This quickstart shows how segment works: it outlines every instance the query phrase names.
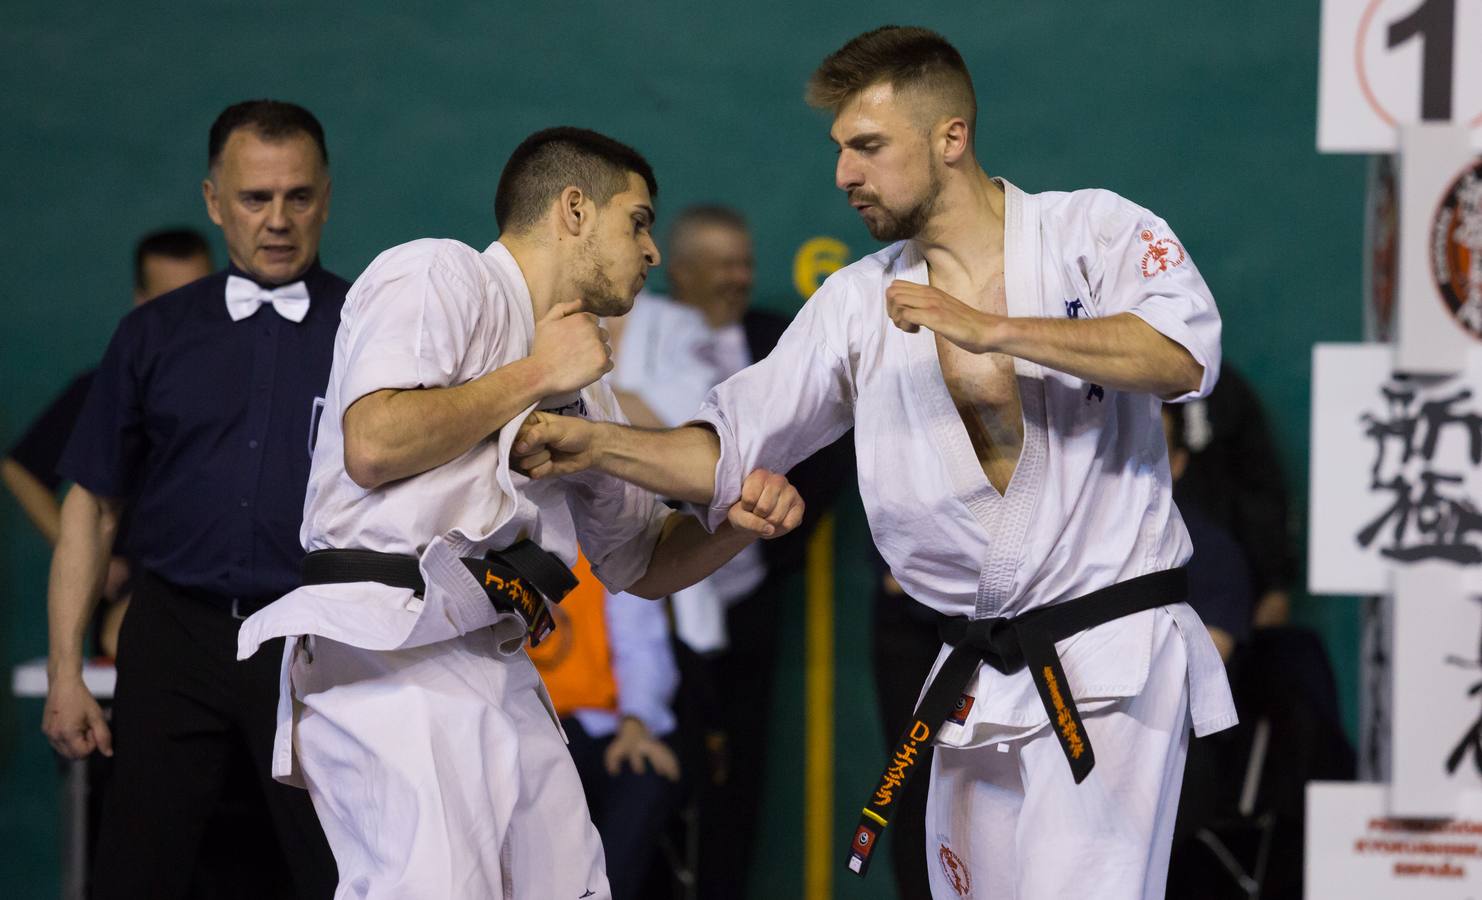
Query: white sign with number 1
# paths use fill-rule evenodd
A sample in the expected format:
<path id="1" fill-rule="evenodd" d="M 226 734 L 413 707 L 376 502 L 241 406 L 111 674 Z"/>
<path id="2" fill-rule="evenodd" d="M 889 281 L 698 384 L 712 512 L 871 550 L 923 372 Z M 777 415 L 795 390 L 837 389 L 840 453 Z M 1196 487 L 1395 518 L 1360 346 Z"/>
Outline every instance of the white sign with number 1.
<path id="1" fill-rule="evenodd" d="M 1401 126 L 1421 123 L 1462 125 L 1470 129 L 1473 146 L 1482 149 L 1482 0 L 1323 0 L 1319 98 L 1318 149 L 1323 152 L 1396 152 L 1399 132 Z"/>

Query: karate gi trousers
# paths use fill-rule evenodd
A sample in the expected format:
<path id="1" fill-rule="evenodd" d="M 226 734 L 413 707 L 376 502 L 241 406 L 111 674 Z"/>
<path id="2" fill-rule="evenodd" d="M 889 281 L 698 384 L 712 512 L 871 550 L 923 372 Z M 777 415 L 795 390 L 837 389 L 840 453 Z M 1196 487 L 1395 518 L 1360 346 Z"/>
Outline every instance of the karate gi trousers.
<path id="1" fill-rule="evenodd" d="M 1160 616 L 1154 635 L 1147 681 L 1140 694 L 1107 702 L 1084 702 L 1080 708 L 1097 760 L 1087 779 L 1077 786 L 1056 734 L 1046 725 L 1018 737 L 967 748 L 935 746 L 926 816 L 928 875 L 935 900 L 1057 900 L 1074 896 L 1105 900 L 1157 900 L 1164 897 L 1170 851 L 1190 731 L 1186 645 L 1171 617 Z"/>
<path id="2" fill-rule="evenodd" d="M 589 814 L 578 775 L 533 664 L 523 652 L 501 653 L 491 628 L 408 650 L 372 651 L 314 636 L 290 648 L 294 756 L 339 866 L 340 880 L 335 900 L 411 898 L 446 900 L 607 900 L 609 891 L 601 842 Z"/>

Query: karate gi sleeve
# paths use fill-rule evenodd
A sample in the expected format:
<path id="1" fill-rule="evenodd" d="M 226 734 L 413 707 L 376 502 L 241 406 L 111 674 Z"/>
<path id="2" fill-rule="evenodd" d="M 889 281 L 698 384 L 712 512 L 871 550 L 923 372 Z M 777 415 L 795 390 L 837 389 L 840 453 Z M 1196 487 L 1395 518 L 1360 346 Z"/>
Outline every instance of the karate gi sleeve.
<path id="1" fill-rule="evenodd" d="M 676 724 L 671 706 L 678 683 L 678 672 L 669 640 L 669 630 L 663 605 L 627 594 L 608 594 L 604 600 L 613 672 L 617 687 L 619 715 L 637 717 L 655 737 L 673 732 Z"/>
<path id="2" fill-rule="evenodd" d="M 477 275 L 460 251 L 473 252 L 451 241 L 422 240 L 392 248 L 378 257 L 354 285 L 345 311 L 346 357 L 340 388 L 340 409 L 347 410 L 357 399 L 379 390 L 447 387 L 453 385 L 485 307 Z"/>
<path id="3" fill-rule="evenodd" d="M 712 426 L 720 440 L 720 451 L 711 506 L 696 512 L 711 531 L 725 521 L 729 508 L 739 500 L 742 481 L 756 468 L 785 473 L 848 430 L 853 424 L 853 370 L 849 348 L 853 324 L 847 315 L 850 289 L 838 272 L 825 282 L 793 320 L 770 355 L 726 380 L 712 391 L 694 421 Z"/>
<path id="4" fill-rule="evenodd" d="M 1096 309 L 1102 317 L 1129 312 L 1186 349 L 1204 368 L 1201 382 L 1197 390 L 1172 399 L 1176 403 L 1208 395 L 1218 377 L 1221 358 L 1221 320 L 1213 296 L 1186 249 L 1165 221 L 1150 212 L 1113 195 L 1103 194 L 1092 214 L 1099 219 L 1099 250 L 1087 275 Z"/>
<path id="5" fill-rule="evenodd" d="M 673 512 L 651 492 L 596 470 L 588 470 L 563 479 L 579 545 L 589 561 L 593 574 L 612 593 L 622 593 L 646 572 L 665 521 Z M 592 411 L 594 420 L 628 424 L 606 382 L 601 381 L 583 390 L 583 397 Z"/>

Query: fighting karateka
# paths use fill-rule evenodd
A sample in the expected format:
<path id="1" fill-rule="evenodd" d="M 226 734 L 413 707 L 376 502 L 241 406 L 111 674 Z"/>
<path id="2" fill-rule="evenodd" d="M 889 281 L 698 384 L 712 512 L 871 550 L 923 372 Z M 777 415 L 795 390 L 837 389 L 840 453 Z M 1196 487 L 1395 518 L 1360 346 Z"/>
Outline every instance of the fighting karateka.
<path id="1" fill-rule="evenodd" d="M 594 132 L 564 127 L 536 133 L 516 148 L 501 177 L 494 206 L 501 237 L 482 252 L 451 240 L 418 240 L 383 252 L 353 285 L 345 305 L 306 496 L 303 527 L 304 585 L 253 616 L 240 629 L 239 654 L 246 659 L 268 638 L 286 636 L 273 774 L 308 789 L 340 869 L 337 897 L 536 898 L 555 900 L 609 897 L 603 854 L 551 704 L 522 645 L 550 630 L 549 607 L 571 588 L 578 543 L 608 589 L 659 597 L 707 575 L 760 535 L 778 536 L 799 524 L 802 503 L 783 477 L 757 472 L 725 526 L 710 534 L 691 516 L 673 513 L 649 492 L 598 473 L 537 485 L 509 469 L 509 449 L 520 422 L 537 404 L 554 415 L 625 422 L 602 376 L 611 366 L 599 317 L 625 313 L 659 255 L 650 234 L 657 186 L 649 164 L 632 149 Z"/>
<path id="2" fill-rule="evenodd" d="M 860 35 L 824 61 L 809 82 L 809 102 L 832 112 L 838 183 L 875 238 L 895 243 L 833 274 L 804 306 L 772 355 L 721 384 L 689 427 L 649 433 L 537 414 L 516 439 L 517 466 L 539 478 L 592 468 L 706 507 L 711 524 L 721 522 L 753 466 L 783 472 L 853 426 L 863 501 L 876 544 L 906 593 L 946 615 L 943 651 L 909 727 L 862 811 L 846 863 L 863 875 L 921 746 L 935 740 L 926 835 L 934 897 L 1161 898 L 1188 735 L 1225 729 L 1237 721 L 1220 658 L 1183 594 L 1189 539 L 1173 502 L 1160 417 L 1160 400 L 1200 397 L 1215 383 L 1220 359 L 1220 321 L 1212 296 L 1185 249 L 1163 219 L 1106 190 L 1029 194 L 982 171 L 974 151 L 975 97 L 962 57 L 941 36 L 921 29 L 891 27 Z"/>

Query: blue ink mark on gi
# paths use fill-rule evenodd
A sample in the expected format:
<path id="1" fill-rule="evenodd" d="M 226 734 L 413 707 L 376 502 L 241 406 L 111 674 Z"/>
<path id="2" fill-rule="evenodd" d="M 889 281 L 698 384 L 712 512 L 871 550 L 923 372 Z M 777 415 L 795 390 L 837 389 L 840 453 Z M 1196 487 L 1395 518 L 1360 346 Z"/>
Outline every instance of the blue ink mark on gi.
<path id="1" fill-rule="evenodd" d="M 1071 319 L 1079 319 L 1084 311 L 1084 306 L 1079 297 L 1064 301 L 1067 317 Z"/>

